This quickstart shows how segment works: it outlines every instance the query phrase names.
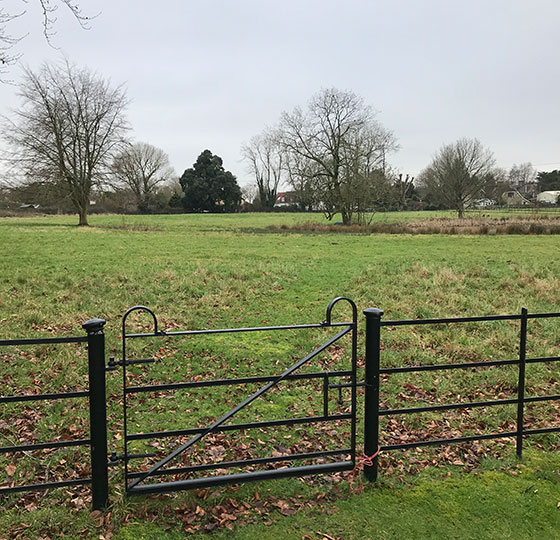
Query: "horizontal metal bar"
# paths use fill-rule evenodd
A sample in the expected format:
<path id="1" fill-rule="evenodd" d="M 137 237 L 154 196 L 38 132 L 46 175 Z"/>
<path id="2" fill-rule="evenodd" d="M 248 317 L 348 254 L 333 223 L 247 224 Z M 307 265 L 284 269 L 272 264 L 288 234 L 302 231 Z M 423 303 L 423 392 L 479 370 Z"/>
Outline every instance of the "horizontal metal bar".
<path id="1" fill-rule="evenodd" d="M 41 338 L 12 339 L 6 340 L 0 340 L 0 346 L 20 346 L 31 345 L 46 344 L 69 343 L 80 343 L 87 342 L 88 339 L 87 336 L 81 336 L 79 337 L 63 337 Z"/>
<path id="2" fill-rule="evenodd" d="M 346 413 L 338 415 L 307 417 L 266 421 L 260 422 L 243 423 L 227 425 L 223 425 L 213 431 L 216 433 L 256 428 L 271 427 L 287 425 L 292 425 L 308 423 L 315 423 L 331 421 L 347 420 L 352 418 L 352 413 Z M 207 428 L 191 428 L 188 429 L 168 431 L 125 434 L 125 441 L 153 439 L 185 435 L 193 435 L 204 432 Z"/>
<path id="3" fill-rule="evenodd" d="M 193 489 L 230 484 L 244 483 L 254 481 L 319 474 L 331 473 L 354 469 L 354 465 L 352 461 L 343 462 L 277 469 L 211 477 L 163 483 L 158 484 L 136 485 L 132 488 L 127 486 L 127 493 L 133 495 L 138 494 L 157 493 L 174 491 L 186 489 Z"/>
<path id="4" fill-rule="evenodd" d="M 517 398 L 513 399 L 499 400 L 490 401 L 472 402 L 454 404 L 448 404 L 419 407 L 396 409 L 379 409 L 379 416 L 406 414 L 449 410 L 473 408 L 515 404 L 519 403 Z"/>
<path id="5" fill-rule="evenodd" d="M 272 463 L 277 462 L 310 459 L 344 454 L 351 455 L 352 451 L 351 448 L 307 453 L 292 454 L 263 458 L 257 458 L 225 462 L 219 462 L 176 468 L 165 469 L 154 472 L 152 476 L 161 476 L 165 475 L 189 473 L 191 472 L 216 469 L 216 470 L 229 468 Z M 136 478 L 142 475 L 142 472 L 132 472 L 127 475 L 127 478 Z"/>
<path id="6" fill-rule="evenodd" d="M 475 316 L 471 317 L 442 318 L 424 319 L 402 320 L 380 320 L 380 326 L 405 326 L 412 325 L 435 324 L 443 324 L 473 322 L 495 321 L 508 320 L 520 320 L 522 316 L 519 314 L 514 314 L 510 315 Z M 555 318 L 560 317 L 560 313 L 556 312 L 552 312 L 550 313 L 541 313 L 527 314 L 527 318 L 530 319 Z"/>
<path id="7" fill-rule="evenodd" d="M 67 447 L 84 446 L 90 444 L 90 439 L 73 439 L 75 440 L 59 441 L 53 441 L 42 443 L 30 444 L 4 447 L 0 447 L 0 454 L 7 453 L 11 453 L 27 451 Z"/>
<path id="8" fill-rule="evenodd" d="M 536 363 L 555 362 L 560 361 L 560 356 L 555 356 L 551 357 L 539 357 L 526 359 L 526 363 Z"/>
<path id="9" fill-rule="evenodd" d="M 184 331 L 179 331 L 151 333 L 125 334 L 124 338 L 142 338 L 151 337 L 174 336 L 187 336 L 232 333 L 268 331 L 302 329 L 323 328 L 353 326 L 353 322 L 341 322 L 328 324 L 324 323 L 319 323 L 295 325 L 274 326 L 260 327 L 234 328 L 228 329 L 215 329 Z"/>
<path id="10" fill-rule="evenodd" d="M 560 400 L 560 395 L 550 395 L 546 396 L 541 396 L 525 397 L 524 400 L 525 403 L 539 402 L 548 401 L 553 401 Z"/>
<path id="11" fill-rule="evenodd" d="M 28 491 L 36 491 L 49 489 L 63 487 L 67 487 L 88 484 L 92 482 L 92 478 L 86 478 L 82 479 L 78 479 L 65 481 L 54 482 L 39 484 L 33 484 L 20 486 L 6 487 L 0 487 L 0 494 L 5 494 L 21 492 Z"/>
<path id="12" fill-rule="evenodd" d="M 75 392 L 40 394 L 33 395 L 33 394 L 22 395 L 4 396 L 0 397 L 0 404 L 4 403 L 25 402 L 29 401 L 54 400 L 66 399 L 82 397 L 89 397 L 89 391 L 75 391 Z"/>
<path id="13" fill-rule="evenodd" d="M 415 325 L 438 324 L 447 324 L 473 322 L 495 321 L 508 320 L 521 320 L 521 314 L 515 314 L 513 315 L 476 316 L 470 317 L 444 318 L 423 319 L 401 320 L 380 320 L 380 326 L 406 326 Z"/>
<path id="14" fill-rule="evenodd" d="M 184 388 L 192 388 L 218 386 L 238 384 L 247 384 L 254 383 L 267 382 L 277 379 L 278 375 L 270 376 L 258 376 L 241 378 L 208 380 L 204 381 L 193 381 L 178 383 L 172 383 L 157 385 L 150 385 L 125 387 L 125 393 L 130 394 L 144 392 L 181 389 Z M 320 372 L 293 374 L 284 378 L 285 380 L 316 379 L 326 377 L 338 377 L 351 376 L 352 372 L 349 370 L 346 371 Z"/>
<path id="15" fill-rule="evenodd" d="M 131 360 L 127 359 L 124 361 L 125 365 L 146 364 L 155 362 L 155 358 L 147 358 L 145 359 L 133 359 Z M 124 362 L 120 361 L 117 363 L 122 366 Z"/>
<path id="16" fill-rule="evenodd" d="M 553 312 L 549 313 L 541 313 L 527 314 L 527 318 L 532 319 L 553 318 L 560 317 L 560 312 Z"/>
<path id="17" fill-rule="evenodd" d="M 351 383 L 337 384 L 329 384 L 328 387 L 329 389 L 344 388 L 351 388 L 355 386 L 358 387 L 365 387 L 367 383 L 364 382 L 360 383 L 356 383 L 355 385 Z"/>
<path id="18" fill-rule="evenodd" d="M 547 434 L 545 433 L 560 433 L 560 427 L 553 427 L 551 428 L 541 428 L 525 430 L 523 432 L 524 435 Z"/>
<path id="19" fill-rule="evenodd" d="M 384 368 L 379 370 L 379 373 L 384 374 L 429 371 L 464 369 L 480 367 L 486 367 L 508 365 L 515 365 L 519 364 L 519 359 L 513 360 L 487 361 L 452 364 L 451 363 L 445 364 L 439 364 L 416 366 L 406 366 L 391 368 Z"/>
<path id="20" fill-rule="evenodd" d="M 459 437 L 446 439 L 436 439 L 425 441 L 420 441 L 390 445 L 383 445 L 380 447 L 381 451 L 403 449 L 408 449 L 418 447 L 443 445 L 451 443 L 466 442 L 482 440 L 496 439 L 501 438 L 516 437 L 517 431 L 508 432 L 480 435 Z"/>
<path id="21" fill-rule="evenodd" d="M 420 407 L 396 409 L 379 409 L 379 416 L 396 415 L 401 414 L 420 413 L 425 412 L 461 409 L 507 405 L 519 403 L 517 398 L 511 398 L 513 399 L 501 400 L 496 400 L 476 402 L 471 402 L 455 404 L 436 405 Z M 552 395 L 548 396 L 525 397 L 523 401 L 526 403 L 550 401 L 560 400 L 560 395 Z"/>

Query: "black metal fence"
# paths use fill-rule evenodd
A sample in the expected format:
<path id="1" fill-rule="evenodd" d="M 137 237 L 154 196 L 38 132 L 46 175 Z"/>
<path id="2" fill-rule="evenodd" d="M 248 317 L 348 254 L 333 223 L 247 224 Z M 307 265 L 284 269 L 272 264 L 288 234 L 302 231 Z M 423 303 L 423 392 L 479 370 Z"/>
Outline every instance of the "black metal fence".
<path id="1" fill-rule="evenodd" d="M 91 484 L 93 509 L 99 509 L 105 507 L 108 501 L 107 446 L 105 368 L 105 338 L 103 329 L 106 321 L 102 319 L 92 319 L 82 325 L 86 332 L 87 336 L 0 340 L 0 347 L 62 344 L 77 343 L 87 343 L 88 353 L 88 372 L 89 384 L 88 390 L 69 392 L 0 396 L 0 404 L 45 401 L 52 401 L 82 398 L 89 398 L 90 439 L 74 439 L 54 440 L 37 443 L 28 442 L 16 445 L 0 447 L 0 454 L 12 454 L 29 451 L 55 449 L 70 447 L 90 446 L 91 459 L 91 478 L 77 478 L 61 481 L 5 487 L 0 488 L 0 495 L 12 493 Z"/>
<path id="2" fill-rule="evenodd" d="M 155 314 L 145 306 L 136 306 L 125 313 L 122 323 L 122 359 L 117 362 L 112 358 L 105 366 L 105 352 L 104 319 L 93 319 L 83 324 L 87 336 L 0 340 L 0 347 L 77 343 L 88 343 L 89 390 L 57 393 L 0 396 L 0 405 L 9 403 L 88 398 L 90 439 L 23 442 L 18 445 L 0 447 L 0 454 L 76 446 L 89 446 L 91 455 L 91 477 L 0 488 L 0 494 L 91 484 L 93 509 L 105 508 L 108 502 L 108 466 L 123 462 L 127 494 L 141 494 L 211 486 L 265 479 L 349 470 L 356 466 L 357 387 L 365 387 L 364 431 L 364 473 L 368 480 L 377 480 L 379 452 L 463 442 L 511 437 L 516 439 L 517 456 L 521 457 L 524 436 L 560 432 L 560 427 L 526 429 L 524 422 L 525 404 L 560 400 L 560 395 L 525 396 L 526 369 L 528 365 L 560 361 L 560 356 L 527 358 L 527 326 L 530 319 L 560 318 L 560 313 L 529 313 L 524 308 L 520 314 L 509 315 L 411 320 L 383 320 L 383 310 L 372 308 L 364 310 L 366 324 L 365 347 L 365 382 L 357 382 L 357 310 L 353 301 L 339 296 L 328 305 L 325 320 L 318 323 L 296 325 L 166 332 L 160 329 Z M 131 386 L 127 383 L 127 366 L 154 363 L 152 358 L 130 359 L 127 344 L 130 340 L 170 338 L 186 336 L 309 329 L 333 328 L 338 330 L 336 334 L 280 374 L 261 375 L 239 378 L 202 380 Z M 394 367 L 381 367 L 381 327 L 398 327 L 420 325 L 449 325 L 487 321 L 519 321 L 519 353 L 516 359 Z M 169 463 L 211 433 L 346 420 L 351 427 L 348 447 L 293 454 L 166 468 Z M 391 374 L 508 366 L 518 366 L 517 394 L 512 398 L 395 409 L 380 409 L 380 377 Z M 127 401 L 130 396 L 154 391 L 241 385 L 263 382 L 262 387 L 208 426 L 169 431 L 130 433 L 127 417 Z M 516 404 L 516 430 L 477 435 L 380 445 L 380 417 Z M 281 382 L 321 379 L 323 395 L 321 415 L 264 421 L 227 424 L 237 413 Z M 113 371 L 122 367 L 124 454 L 119 456 L 114 453 L 107 459 L 106 371 Z M 152 440 L 170 436 L 193 436 L 146 470 L 129 470 L 129 461 L 141 457 L 155 457 L 155 453 L 136 455 L 128 450 L 131 441 Z M 346 369 L 335 371 L 321 370 L 303 373 L 296 372 L 347 334 L 351 336 L 351 365 Z M 145 483 L 146 480 L 179 474 L 186 474 L 320 458 L 331 458 L 341 455 L 347 458 L 343 460 L 316 464 L 185 479 L 175 481 Z M 352 390 L 350 411 L 333 415 L 329 410 L 328 395 L 331 388 Z M 126 332 L 127 317 L 134 311 L 148 312 L 153 320 L 152 332 L 136 334 Z M 352 311 L 352 321 L 335 323 L 330 319 L 333 308 L 341 299 L 350 304 Z"/>
<path id="3" fill-rule="evenodd" d="M 526 365 L 560 361 L 560 356 L 527 358 L 527 324 L 529 319 L 559 318 L 560 313 L 541 313 L 529 314 L 525 307 L 520 314 L 472 317 L 409 320 L 382 320 L 383 311 L 375 308 L 364 309 L 366 320 L 365 424 L 364 431 L 364 454 L 373 458 L 365 462 L 364 471 L 366 478 L 375 482 L 378 475 L 378 451 L 403 450 L 428 446 L 436 446 L 454 443 L 496 439 L 512 437 L 516 439 L 516 451 L 518 458 L 522 457 L 523 436 L 560 432 L 560 426 L 540 429 L 526 429 L 524 425 L 525 404 L 560 400 L 560 395 L 525 396 Z M 520 321 L 518 358 L 502 360 L 393 367 L 385 368 L 381 366 L 381 328 L 426 325 L 458 324 L 490 321 Z M 507 365 L 518 366 L 517 394 L 514 398 L 424 406 L 420 407 L 392 409 L 380 409 L 380 376 L 398 373 L 406 373 L 495 367 Z M 499 406 L 517 404 L 516 430 L 466 436 L 383 445 L 379 444 L 379 421 L 382 416 L 415 414 L 427 412 L 440 412 L 452 410 Z"/>

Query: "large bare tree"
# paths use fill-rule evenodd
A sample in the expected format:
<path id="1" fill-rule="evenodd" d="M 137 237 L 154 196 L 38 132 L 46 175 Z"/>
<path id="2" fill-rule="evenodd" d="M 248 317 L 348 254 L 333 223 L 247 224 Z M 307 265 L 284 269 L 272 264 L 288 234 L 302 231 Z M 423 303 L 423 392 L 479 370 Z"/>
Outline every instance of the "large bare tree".
<path id="1" fill-rule="evenodd" d="M 115 158 L 112 165 L 112 171 L 119 183 L 129 188 L 134 195 L 139 210 L 143 212 L 148 211 L 158 188 L 172 179 L 176 175 L 170 164 L 168 156 L 164 151 L 148 143 L 136 142 L 125 147 Z"/>
<path id="2" fill-rule="evenodd" d="M 496 181 L 497 171 L 495 159 L 492 152 L 484 147 L 478 139 L 469 139 L 463 138 L 454 143 L 443 146 L 435 155 L 430 165 L 422 171 L 419 177 L 419 182 L 434 201 L 440 202 L 443 206 L 456 210 L 459 218 L 463 217 L 464 211 L 478 199 L 485 197 Z"/>
<path id="3" fill-rule="evenodd" d="M 85 68 L 79 68 L 67 62 L 62 65 L 44 64 L 37 73 L 26 68 L 19 92 L 23 102 L 10 119 L 4 118 L 4 137 L 10 147 L 9 162 L 27 178 L 39 179 L 56 182 L 62 181 L 67 184 L 70 196 L 78 214 L 80 225 L 87 225 L 87 215 L 92 187 L 103 180 L 115 154 L 121 149 L 128 126 L 124 114 L 128 102 L 123 87 L 112 87 L 108 81 Z"/>
<path id="4" fill-rule="evenodd" d="M 336 213 L 340 213 L 344 224 L 350 224 L 354 213 L 363 211 L 365 202 L 363 197 L 364 187 L 373 171 L 384 168 L 387 153 L 398 148 L 393 134 L 376 121 L 373 109 L 365 104 L 362 98 L 353 93 L 332 88 L 324 90 L 313 96 L 306 110 L 297 107 L 292 113 L 282 113 L 279 130 L 281 146 L 291 163 L 298 162 L 298 183 L 304 176 L 307 185 L 314 191 L 316 200 L 320 202 L 328 218 L 332 219 Z"/>
<path id="5" fill-rule="evenodd" d="M 285 163 L 283 151 L 279 143 L 278 135 L 274 130 L 267 128 L 260 134 L 252 138 L 249 143 L 242 146 L 241 151 L 243 158 L 248 162 L 249 170 L 254 177 L 258 190 L 260 206 L 265 209 L 272 209 L 274 206 L 279 185 L 284 171 Z"/>

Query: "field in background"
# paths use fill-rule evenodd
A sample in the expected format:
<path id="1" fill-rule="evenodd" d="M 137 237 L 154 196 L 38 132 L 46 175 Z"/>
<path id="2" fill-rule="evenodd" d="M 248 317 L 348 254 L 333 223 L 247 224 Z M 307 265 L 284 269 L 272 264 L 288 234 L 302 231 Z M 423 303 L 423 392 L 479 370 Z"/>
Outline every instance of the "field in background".
<path id="1" fill-rule="evenodd" d="M 276 214 L 141 216 L 91 216 L 91 228 L 76 228 L 75 217 L 1 218 L 0 223 L 0 338 L 40 335 L 82 335 L 81 323 L 94 316 L 107 319 L 107 343 L 111 353 L 119 357 L 120 316 L 130 306 L 143 303 L 157 312 L 162 328 L 189 329 L 319 322 L 330 299 L 341 294 L 354 299 L 360 309 L 375 306 L 384 309 L 386 319 L 518 313 L 523 306 L 533 313 L 560 310 L 560 239 L 556 236 L 371 235 L 330 232 L 271 230 L 269 226 L 293 226 L 325 220 L 318 214 Z M 157 354 L 157 365 L 134 372 L 144 382 L 280 372 L 323 340 L 324 335 L 304 332 L 281 336 L 166 341 L 165 347 L 153 342 L 137 354 Z M 450 328 L 383 331 L 384 365 L 515 358 L 518 344 L 516 324 L 504 322 Z M 459 394 L 464 401 L 509 396 L 516 388 L 516 370 L 505 368 L 435 378 L 428 373 L 384 380 L 380 396 L 387 406 L 409 406 L 446 399 Z M 79 388 L 86 376 L 85 351 L 77 347 L 40 347 L 28 352 L 2 350 L 2 393 L 51 391 L 63 385 Z M 455 446 L 444 452 L 426 450 L 382 457 L 381 475 L 387 483 L 412 483 L 428 464 L 475 470 L 485 461 L 513 457 L 514 445 L 510 440 L 495 443 Z M 424 415 L 420 418 L 386 420 L 382 428 L 386 438 L 413 437 L 427 430 L 436 437 L 457 429 L 466 434 L 507 427 L 515 417 L 514 405 L 499 409 Z M 70 436 L 84 435 L 86 411 L 56 404 L 50 408 L 3 407 L 0 413 L 2 447 L 22 433 L 40 440 L 51 437 L 54 428 Z M 239 395 L 180 395 L 136 404 L 137 428 L 184 426 L 184 418 L 168 411 L 195 413 L 201 424 L 238 402 Z M 160 498 L 123 500 L 116 469 L 112 496 L 115 506 L 110 522 L 116 527 L 128 514 L 143 513 L 146 519 L 170 505 L 169 526 L 181 528 L 175 507 L 205 506 L 205 499 L 189 493 Z M 64 504 L 53 514 L 44 511 L 31 530 L 39 533 L 56 517 L 80 523 L 67 531 L 79 536 L 79 527 L 95 532 L 95 520 L 87 514 L 87 491 L 65 495 L 62 489 L 42 499 L 28 497 L 26 504 L 41 507 L 58 500 Z M 318 393 L 311 388 L 294 388 L 275 394 L 276 404 L 258 403 L 255 411 L 264 419 L 276 407 L 310 413 L 318 406 Z M 327 496 L 346 479 L 267 482 L 269 496 L 279 498 L 286 489 L 295 497 Z M 560 331 L 555 321 L 530 321 L 528 356 L 557 355 Z M 558 366 L 528 367 L 528 395 L 560 393 Z M 88 464 L 87 455 L 70 450 L 48 453 L 47 460 L 51 477 L 80 472 Z M 119 376 L 108 373 L 111 450 L 119 451 L 121 418 Z M 560 410 L 554 403 L 532 405 L 527 416 L 530 427 L 546 426 L 558 421 Z M 29 479 L 40 468 L 34 460 L 14 472 L 4 456 L 0 462 L 2 481 Z M 5 517 L 0 522 L 0 537 L 22 518 L 15 498 L 7 500 Z M 230 497 L 241 502 L 261 488 L 258 484 L 235 490 L 220 490 L 219 501 Z M 375 214 L 374 221 L 390 223 L 418 219 L 418 212 Z M 558 436 L 532 437 L 526 446 L 550 450 L 558 447 Z M 320 360 L 330 367 L 347 362 L 348 349 L 340 348 Z M 309 441 L 309 433 L 282 433 L 287 448 Z M 259 434 L 263 448 L 274 450 L 274 434 Z M 194 520 L 203 527 L 212 522 L 211 512 Z M 333 391 L 331 409 L 348 406 L 348 395 L 340 406 Z M 423 212 L 423 217 L 451 217 L 453 213 Z M 335 317 L 346 320 L 349 314 L 339 305 Z M 345 437 L 342 429 L 325 437 Z M 221 438 L 224 456 L 231 450 Z M 360 358 L 363 354 L 363 335 L 359 338 Z M 311 437 L 313 444 L 327 444 L 321 439 Z M 146 318 L 136 322 L 146 328 Z"/>

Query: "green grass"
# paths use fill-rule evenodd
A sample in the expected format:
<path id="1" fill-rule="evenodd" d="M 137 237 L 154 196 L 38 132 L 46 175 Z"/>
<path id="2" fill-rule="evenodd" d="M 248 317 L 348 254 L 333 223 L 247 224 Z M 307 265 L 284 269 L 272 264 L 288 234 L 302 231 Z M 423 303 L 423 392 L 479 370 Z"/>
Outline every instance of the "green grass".
<path id="1" fill-rule="evenodd" d="M 515 313 L 525 306 L 532 312 L 560 311 L 560 240 L 553 236 L 426 236 L 271 232 L 268 226 L 324 220 L 317 214 L 249 214 L 243 215 L 91 216 L 91 228 L 76 228 L 74 216 L 0 219 L 0 338 L 40 335 L 82 335 L 81 323 L 92 317 L 106 318 L 108 353 L 120 358 L 120 316 L 131 305 L 144 304 L 156 311 L 161 327 L 172 330 L 318 322 L 324 319 L 327 303 L 338 294 L 353 297 L 360 310 L 374 305 L 385 310 L 385 319 Z M 333 334 L 326 330 L 134 341 L 130 350 L 135 357 L 156 356 L 156 364 L 130 369 L 130 384 L 278 373 Z M 519 323 L 499 322 L 445 327 L 387 328 L 382 331 L 384 366 L 516 358 Z M 507 398 L 516 392 L 516 369 L 500 368 L 460 373 L 395 375 L 382 381 L 381 399 L 385 405 L 409 407 L 429 402 Z M 0 350 L 2 394 L 84 389 L 87 379 L 87 353 L 81 345 L 60 345 Z M 165 393 L 132 399 L 130 430 L 161 430 L 203 425 L 243 399 L 257 385 L 205 393 L 200 391 Z M 68 437 L 87 436 L 87 404 L 75 401 L 28 406 L 4 404 L 0 411 L 1 446 L 14 444 L 19 440 L 49 440 L 56 432 Z M 87 512 L 87 491 L 56 490 L 42 498 L 6 498 L 0 537 L 22 518 L 24 504 L 36 505 L 31 537 L 48 528 L 81 537 L 96 531 L 95 521 Z M 403 436 L 443 435 L 457 430 L 465 434 L 510 428 L 515 419 L 515 406 L 385 419 L 381 425 L 384 443 Z M 421 471 L 460 462 L 475 472 L 489 459 L 507 460 L 513 453 L 512 441 L 491 443 L 383 456 L 381 471 L 386 481 L 415 483 Z M 245 444 L 253 455 L 265 455 L 282 445 L 291 449 L 307 441 L 324 447 L 347 438 L 347 426 L 341 425 L 336 431 L 268 430 L 255 437 L 254 432 L 214 438 L 212 444 L 225 447 L 219 459 L 228 459 L 236 452 L 234 442 Z M 290 414 L 315 414 L 321 406 L 319 386 L 286 384 L 239 416 L 236 421 L 279 418 Z M 68 449 L 52 452 L 38 452 L 17 462 L 16 483 L 88 474 L 87 450 Z M 116 531 L 146 506 L 146 514 L 198 500 L 191 494 L 130 500 L 122 498 L 122 480 L 117 469 L 113 469 L 111 523 Z M 542 320 L 529 322 L 528 356 L 557 355 L 560 338 L 559 320 Z M 121 381 L 118 373 L 108 373 L 109 450 L 122 451 Z M 560 394 L 558 365 L 545 364 L 527 367 L 528 395 Z M 303 487 L 302 498 L 317 492 L 332 494 L 333 484 L 323 480 L 288 480 L 264 485 L 273 498 Z M 419 511 L 412 494 L 388 489 L 366 491 L 356 504 L 389 506 L 396 492 L 414 512 Z M 527 406 L 529 427 L 545 427 L 558 421 L 560 410 L 555 402 Z M 349 343 L 347 339 L 307 369 L 348 367 Z M 372 538 L 422 537 L 420 529 L 395 532 L 394 517 L 388 510 L 382 528 L 372 528 Z M 446 492 L 462 494 L 460 486 L 486 479 L 470 475 L 464 479 L 431 483 L 445 502 Z M 324 519 L 329 523 L 360 518 L 349 510 L 353 496 L 338 516 L 310 515 L 309 528 Z M 558 448 L 558 435 L 532 437 L 526 445 L 549 452 Z M 219 497 L 252 498 L 255 486 L 220 491 Z M 417 212 L 375 214 L 375 220 L 418 220 Z M 133 451 L 157 450 L 163 456 L 177 441 L 167 440 L 159 446 L 135 443 Z M 345 390 L 341 407 L 333 390 L 328 401 L 331 412 L 347 407 L 349 395 Z M 433 511 L 436 536 L 447 537 L 442 513 Z M 150 329 L 148 317 L 134 317 L 129 328 Z M 10 457 L 0 458 L 0 481 L 6 482 Z M 334 319 L 349 319 L 348 309 L 342 305 L 335 308 Z M 208 459 L 207 448 L 203 447 L 187 459 Z M 177 514 L 174 510 L 165 520 L 176 530 Z M 361 321 L 358 356 L 363 359 L 363 326 Z M 280 519 L 290 528 L 299 515 Z M 288 528 L 276 536 L 290 538 L 296 534 Z M 439 217 L 451 214 L 424 212 L 422 216 Z M 501 501 L 500 494 L 489 494 L 487 498 Z M 138 526 L 149 530 L 147 517 Z M 504 485 L 519 479 L 504 477 Z"/>
<path id="2" fill-rule="evenodd" d="M 227 532 L 216 534 L 214 538 L 260 539 L 270 535 L 277 539 L 301 538 L 306 534 L 315 539 L 324 537 L 321 533 L 346 540 L 369 538 L 379 540 L 400 539 L 505 539 L 560 538 L 560 510 L 557 506 L 559 499 L 560 477 L 558 455 L 553 459 L 540 457 L 513 471 L 514 475 L 499 471 L 486 471 L 476 475 L 451 477 L 434 481 L 424 480 L 407 488 L 369 487 L 361 494 L 309 511 L 303 511 L 292 517 L 283 517 L 271 526 L 260 524 L 241 529 L 234 534 Z M 122 539 L 131 538 L 126 528 L 122 532 Z M 148 535 L 143 538 L 165 538 L 157 535 Z"/>

